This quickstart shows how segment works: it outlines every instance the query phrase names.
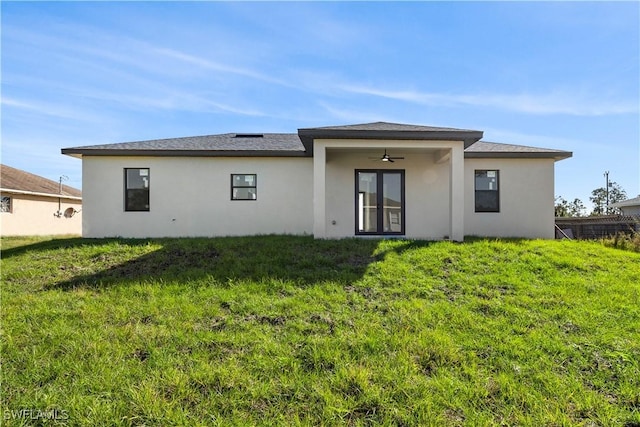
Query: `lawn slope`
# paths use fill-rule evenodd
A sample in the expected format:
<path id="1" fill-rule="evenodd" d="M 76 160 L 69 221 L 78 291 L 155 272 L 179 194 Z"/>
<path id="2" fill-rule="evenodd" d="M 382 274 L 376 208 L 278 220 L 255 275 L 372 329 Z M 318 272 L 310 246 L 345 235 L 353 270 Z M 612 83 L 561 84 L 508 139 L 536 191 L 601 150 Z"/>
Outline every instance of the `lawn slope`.
<path id="1" fill-rule="evenodd" d="M 511 241 L 474 240 L 466 243 L 362 240 L 316 241 L 309 237 L 268 236 L 244 238 L 126 240 L 122 239 L 2 239 L 2 396 L 3 425 L 42 424 L 44 415 L 61 414 L 59 421 L 67 425 L 453 425 L 640 425 L 640 254 L 587 242 L 515 240 Z M 23 409 L 47 411 L 36 421 L 25 418 Z"/>

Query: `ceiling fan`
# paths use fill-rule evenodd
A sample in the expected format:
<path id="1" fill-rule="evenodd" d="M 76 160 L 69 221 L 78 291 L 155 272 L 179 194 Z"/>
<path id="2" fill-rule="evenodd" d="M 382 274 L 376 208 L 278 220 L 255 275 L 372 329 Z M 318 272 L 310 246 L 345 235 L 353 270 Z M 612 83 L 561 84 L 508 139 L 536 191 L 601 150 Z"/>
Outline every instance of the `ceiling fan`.
<path id="1" fill-rule="evenodd" d="M 369 159 L 376 160 L 385 162 L 389 162 L 393 163 L 396 160 L 402 160 L 405 158 L 403 157 L 395 157 L 389 156 L 386 149 L 385 150 L 383 156 L 379 158 L 378 157 L 372 158 Z"/>

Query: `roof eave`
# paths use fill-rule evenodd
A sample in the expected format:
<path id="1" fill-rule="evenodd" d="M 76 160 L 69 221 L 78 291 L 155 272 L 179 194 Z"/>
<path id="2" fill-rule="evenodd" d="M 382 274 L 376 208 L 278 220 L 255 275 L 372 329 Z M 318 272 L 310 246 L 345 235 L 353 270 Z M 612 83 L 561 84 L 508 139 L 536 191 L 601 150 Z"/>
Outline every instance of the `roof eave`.
<path id="1" fill-rule="evenodd" d="M 572 157 L 573 153 L 564 151 L 554 152 L 495 152 L 487 151 L 483 152 L 475 151 L 470 152 L 464 152 L 464 158 L 522 158 L 539 159 L 548 158 L 557 161 L 563 160 Z"/>
<path id="2" fill-rule="evenodd" d="M 38 192 L 25 190 L 21 190 L 6 188 L 0 188 L 0 193 L 13 194 L 33 196 L 44 197 L 65 199 L 78 201 L 82 201 L 82 196 L 75 196 L 67 194 Z"/>
<path id="3" fill-rule="evenodd" d="M 614 203 L 611 204 L 610 207 L 618 208 L 629 207 L 633 207 L 640 206 L 640 198 L 632 198 L 634 199 L 630 199 Z"/>
<path id="4" fill-rule="evenodd" d="M 305 151 L 297 150 L 163 150 L 129 149 L 95 149 L 67 148 L 61 150 L 61 153 L 69 156 L 80 158 L 84 156 L 137 156 L 160 157 L 304 157 L 308 155 Z"/>
<path id="5" fill-rule="evenodd" d="M 483 131 L 465 131 L 461 130 L 445 131 L 412 131 L 390 130 L 349 130 L 333 129 L 303 128 L 298 130 L 298 134 L 307 152 L 313 153 L 313 141 L 317 139 L 377 139 L 400 140 L 434 140 L 457 141 L 464 141 L 464 149 L 483 138 Z"/>
<path id="6" fill-rule="evenodd" d="M 61 154 L 68 155 L 72 157 L 81 159 L 82 158 L 82 154 L 81 153 L 76 151 L 73 149 L 61 149 Z"/>

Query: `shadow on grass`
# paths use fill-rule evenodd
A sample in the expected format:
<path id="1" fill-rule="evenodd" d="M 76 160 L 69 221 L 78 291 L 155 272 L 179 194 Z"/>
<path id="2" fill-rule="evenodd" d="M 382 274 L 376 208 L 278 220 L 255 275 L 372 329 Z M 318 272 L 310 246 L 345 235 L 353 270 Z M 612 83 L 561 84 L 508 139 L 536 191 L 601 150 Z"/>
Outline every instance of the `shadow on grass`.
<path id="1" fill-rule="evenodd" d="M 121 239 L 115 238 L 91 239 L 78 237 L 64 238 L 54 238 L 47 240 L 43 240 L 32 243 L 12 247 L 0 250 L 2 258 L 8 259 L 17 256 L 23 255 L 28 252 L 36 252 L 69 248 L 96 246 L 103 246 L 111 242 L 118 242 L 133 246 L 140 245 L 145 245 L 154 240 L 151 239 Z"/>
<path id="2" fill-rule="evenodd" d="M 83 239 L 79 237 L 75 238 L 54 238 L 50 240 L 40 241 L 33 243 L 23 244 L 5 249 L 5 245 L 13 243 L 11 241 L 2 243 L 3 247 L 1 251 L 2 258 L 7 259 L 16 256 L 22 255 L 27 252 L 32 251 L 54 250 L 57 249 L 77 246 L 83 242 Z"/>
<path id="3" fill-rule="evenodd" d="M 315 240 L 310 236 L 258 236 L 252 237 L 160 239 L 97 239 L 93 240 L 71 239 L 55 243 L 45 242 L 15 249 L 11 256 L 30 250 L 63 248 L 78 245 L 98 245 L 113 241 L 128 245 L 160 244 L 161 249 L 121 262 L 109 252 L 101 251 L 90 258 L 78 261 L 92 266 L 81 270 L 90 272 L 76 275 L 70 279 L 50 284 L 48 288 L 66 289 L 107 287 L 116 284 L 145 281 L 174 281 L 185 282 L 203 280 L 224 284 L 231 280 L 248 280 L 256 282 L 271 280 L 292 281 L 300 285 L 308 285 L 330 281 L 345 284 L 355 282 L 364 275 L 369 265 L 384 258 L 387 253 L 378 249 L 380 241 L 371 239 Z M 404 241 L 393 246 L 393 251 L 400 252 L 419 247 L 428 246 L 430 242 Z"/>

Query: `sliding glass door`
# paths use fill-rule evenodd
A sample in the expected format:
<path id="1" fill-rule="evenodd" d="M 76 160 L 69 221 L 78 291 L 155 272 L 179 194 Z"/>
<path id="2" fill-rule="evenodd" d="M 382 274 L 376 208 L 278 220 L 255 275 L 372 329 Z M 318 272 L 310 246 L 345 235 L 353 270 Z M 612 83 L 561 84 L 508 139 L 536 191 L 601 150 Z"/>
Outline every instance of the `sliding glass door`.
<path id="1" fill-rule="evenodd" d="M 389 235 L 404 235 L 404 170 L 356 170 L 356 234 Z"/>

